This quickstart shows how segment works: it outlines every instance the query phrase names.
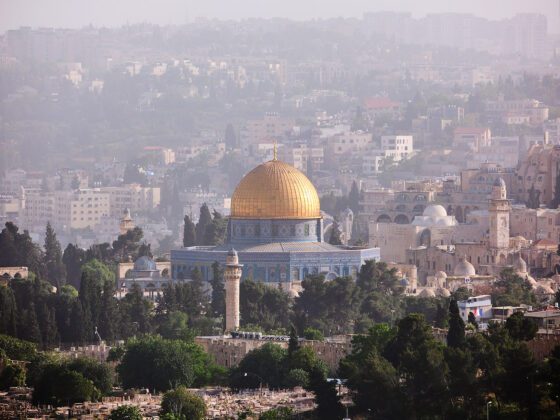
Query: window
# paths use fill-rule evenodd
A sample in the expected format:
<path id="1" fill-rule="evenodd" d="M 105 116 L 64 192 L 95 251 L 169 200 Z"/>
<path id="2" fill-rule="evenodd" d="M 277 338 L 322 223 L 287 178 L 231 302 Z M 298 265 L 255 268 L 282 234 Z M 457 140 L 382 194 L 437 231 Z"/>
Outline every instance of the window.
<path id="1" fill-rule="evenodd" d="M 278 236 L 278 226 L 276 225 L 272 225 L 272 236 L 274 237 Z"/>
<path id="2" fill-rule="evenodd" d="M 309 236 L 310 234 L 310 229 L 309 224 L 305 224 L 304 228 L 304 232 L 305 236 Z"/>

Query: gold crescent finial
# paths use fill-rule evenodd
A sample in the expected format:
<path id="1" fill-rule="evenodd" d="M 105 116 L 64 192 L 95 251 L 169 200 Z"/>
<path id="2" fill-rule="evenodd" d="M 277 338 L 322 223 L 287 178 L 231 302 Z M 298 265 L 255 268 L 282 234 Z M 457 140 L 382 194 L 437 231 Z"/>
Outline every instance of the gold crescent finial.
<path id="1" fill-rule="evenodd" d="M 275 139 L 274 143 L 273 154 L 273 161 L 277 161 L 278 160 L 277 157 L 277 142 Z"/>

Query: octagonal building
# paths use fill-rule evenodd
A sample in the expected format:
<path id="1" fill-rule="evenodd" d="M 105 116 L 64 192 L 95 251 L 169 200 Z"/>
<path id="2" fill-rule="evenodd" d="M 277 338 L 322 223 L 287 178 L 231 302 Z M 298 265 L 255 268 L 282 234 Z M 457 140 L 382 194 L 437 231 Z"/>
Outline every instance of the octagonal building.
<path id="1" fill-rule="evenodd" d="M 240 181 L 233 194 L 225 244 L 213 247 L 195 246 L 174 250 L 170 253 L 173 279 L 188 278 L 195 267 L 200 269 L 205 280 L 210 281 L 212 277 L 212 265 L 215 261 L 225 265 L 227 253 L 231 248 L 237 250 L 243 269 L 242 279 L 250 278 L 279 286 L 285 290 L 297 292 L 303 279 L 310 274 L 324 274 L 329 280 L 338 276 L 356 276 L 361 265 L 368 259 L 379 259 L 379 249 L 333 246 L 323 241 L 323 219 L 321 214 L 319 197 L 314 186 L 304 174 L 289 164 L 274 159 L 258 166 L 251 171 Z"/>

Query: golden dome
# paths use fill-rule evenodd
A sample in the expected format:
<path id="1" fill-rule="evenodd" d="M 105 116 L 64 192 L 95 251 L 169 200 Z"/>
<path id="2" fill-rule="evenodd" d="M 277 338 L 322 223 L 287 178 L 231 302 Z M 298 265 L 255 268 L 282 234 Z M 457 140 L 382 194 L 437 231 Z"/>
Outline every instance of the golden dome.
<path id="1" fill-rule="evenodd" d="M 319 196 L 313 185 L 304 174 L 289 164 L 276 160 L 272 160 L 257 166 L 241 180 L 233 194 L 231 204 L 231 218 L 244 219 L 309 219 L 321 217 Z"/>

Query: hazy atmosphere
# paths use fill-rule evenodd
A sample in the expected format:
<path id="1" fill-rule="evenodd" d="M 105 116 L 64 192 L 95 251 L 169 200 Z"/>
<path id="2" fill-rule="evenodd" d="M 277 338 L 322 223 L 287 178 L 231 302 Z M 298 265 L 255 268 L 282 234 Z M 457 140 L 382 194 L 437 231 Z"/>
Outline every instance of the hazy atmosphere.
<path id="1" fill-rule="evenodd" d="M 360 17 L 364 12 L 383 11 L 411 12 L 414 16 L 419 17 L 431 13 L 470 13 L 491 19 L 499 19 L 526 12 L 547 14 L 551 30 L 558 32 L 560 28 L 560 13 L 558 1 L 554 0 L 473 0 L 469 1 L 431 0 L 349 0 L 345 1 L 331 0 L 238 0 L 234 1 L 218 0 L 143 0 L 139 1 L 129 0 L 112 1 L 108 0 L 89 1 L 85 0 L 0 0 L 0 30 L 12 29 L 22 26 L 63 27 L 74 28 L 88 25 L 103 26 L 116 26 L 144 22 L 162 24 L 183 24 L 199 17 L 226 19 L 243 19 L 252 17 L 267 18 L 279 17 L 302 20 L 321 18 L 344 17 Z"/>
<path id="2" fill-rule="evenodd" d="M 219 0 L 0 0 L 0 419 L 227 420 L 545 420 L 560 419 L 560 0 L 376 0 Z"/>

